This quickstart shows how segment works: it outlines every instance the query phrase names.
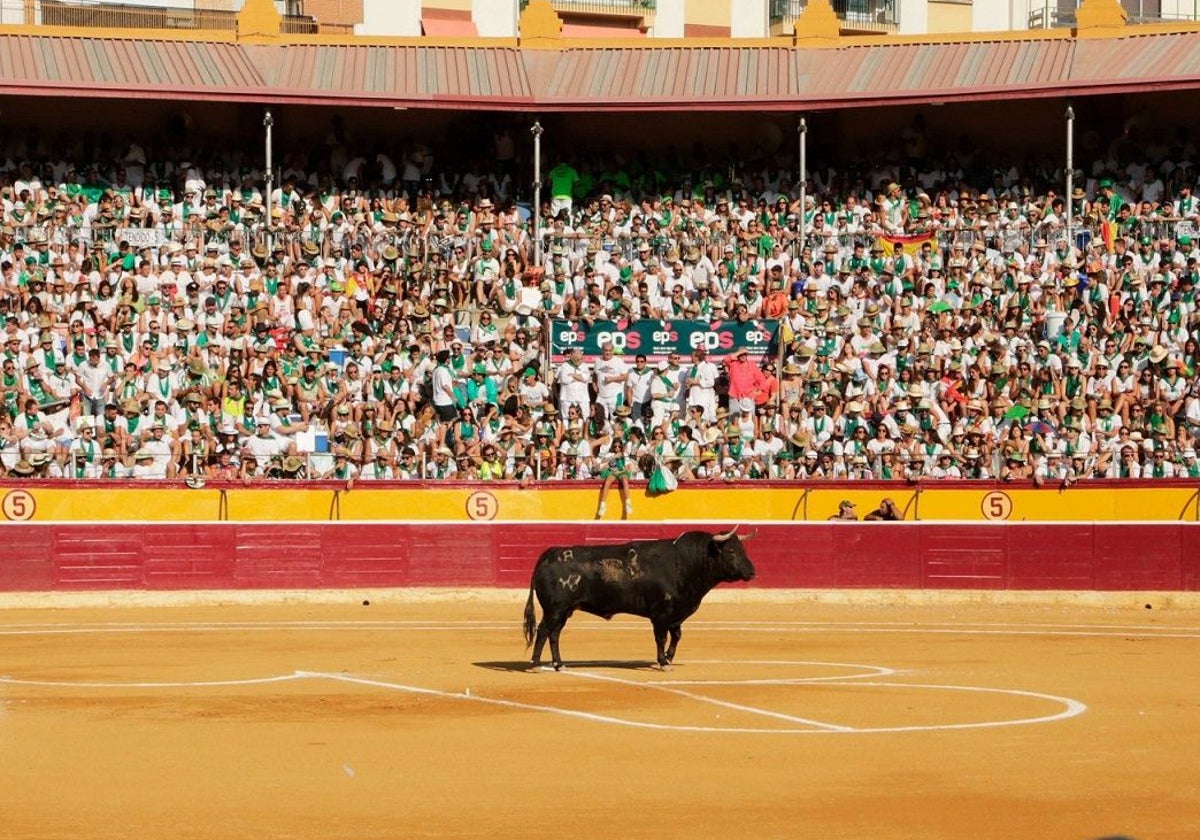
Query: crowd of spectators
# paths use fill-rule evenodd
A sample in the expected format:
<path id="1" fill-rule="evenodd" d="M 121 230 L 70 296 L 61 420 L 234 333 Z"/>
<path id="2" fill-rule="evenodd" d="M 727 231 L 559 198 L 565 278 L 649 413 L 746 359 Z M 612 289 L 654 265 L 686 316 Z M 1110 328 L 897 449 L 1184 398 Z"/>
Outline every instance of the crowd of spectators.
<path id="1" fill-rule="evenodd" d="M 269 191 L 263 173 L 210 159 L 155 162 L 135 143 L 77 165 L 17 143 L 0 163 L 0 317 L 5 318 L 0 377 L 0 469 L 8 477 L 238 479 L 266 478 L 551 480 L 648 478 L 657 465 L 681 481 L 752 479 L 1026 479 L 1067 484 L 1078 479 L 1199 476 L 1200 392 L 1196 287 L 1200 277 L 1195 147 L 1183 133 L 1172 143 L 1145 144 L 1137 161 L 1111 155 L 1080 171 L 1069 199 L 1056 190 L 1063 173 L 1031 166 L 985 170 L 951 156 L 924 167 L 911 162 L 859 172 L 816 171 L 802 193 L 789 170 L 770 164 L 557 163 L 547 172 L 540 249 L 499 137 L 495 161 L 439 172 L 428 149 L 410 145 L 399 159 L 356 157 L 340 146 L 315 170 L 289 158 Z M 552 317 L 581 322 L 641 319 L 778 320 L 778 352 L 758 361 L 737 350 L 711 357 L 703 348 L 654 361 L 607 345 L 598 359 L 548 364 L 546 325 Z M 933 235 L 914 253 L 895 237 Z"/>

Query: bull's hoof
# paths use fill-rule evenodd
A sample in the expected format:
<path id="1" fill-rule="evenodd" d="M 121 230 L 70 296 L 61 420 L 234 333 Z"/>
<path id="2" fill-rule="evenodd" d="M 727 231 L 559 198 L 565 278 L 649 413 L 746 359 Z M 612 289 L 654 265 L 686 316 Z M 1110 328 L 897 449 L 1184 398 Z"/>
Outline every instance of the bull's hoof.
<path id="1" fill-rule="evenodd" d="M 658 663 L 659 669 L 664 672 L 672 670 L 672 663 L 668 660 L 663 660 Z"/>
<path id="2" fill-rule="evenodd" d="M 553 667 L 556 672 L 564 669 L 564 663 L 560 661 L 561 662 L 554 662 Z"/>

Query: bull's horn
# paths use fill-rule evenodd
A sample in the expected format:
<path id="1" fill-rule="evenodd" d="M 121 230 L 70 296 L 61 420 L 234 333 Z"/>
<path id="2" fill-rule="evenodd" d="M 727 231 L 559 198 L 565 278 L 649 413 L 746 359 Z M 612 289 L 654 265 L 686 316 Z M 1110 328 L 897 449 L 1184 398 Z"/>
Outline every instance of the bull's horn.
<path id="1" fill-rule="evenodd" d="M 740 537 L 740 541 L 744 543 L 749 540 L 756 536 L 758 528 L 746 535 Z"/>
<path id="2" fill-rule="evenodd" d="M 726 541 L 736 533 L 738 527 L 736 524 L 729 532 L 721 534 L 714 535 L 713 540 L 716 542 L 722 542 Z"/>

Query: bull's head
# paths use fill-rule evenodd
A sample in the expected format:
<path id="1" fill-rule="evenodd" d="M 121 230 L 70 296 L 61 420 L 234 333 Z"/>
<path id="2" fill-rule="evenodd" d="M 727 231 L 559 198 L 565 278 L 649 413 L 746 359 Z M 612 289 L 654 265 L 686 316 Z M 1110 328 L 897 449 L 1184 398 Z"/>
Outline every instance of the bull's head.
<path id="1" fill-rule="evenodd" d="M 753 537 L 756 532 L 739 539 L 736 534 L 737 525 L 728 532 L 715 534 L 712 538 L 712 552 L 716 557 L 720 569 L 723 573 L 723 579 L 727 581 L 751 581 L 755 576 L 756 572 L 743 547 L 743 543 Z"/>

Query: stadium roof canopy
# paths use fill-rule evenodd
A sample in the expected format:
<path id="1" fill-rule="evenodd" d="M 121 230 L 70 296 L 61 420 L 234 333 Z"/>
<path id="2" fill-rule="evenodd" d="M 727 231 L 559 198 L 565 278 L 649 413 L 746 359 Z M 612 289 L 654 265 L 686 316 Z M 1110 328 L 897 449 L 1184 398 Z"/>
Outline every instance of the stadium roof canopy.
<path id="1" fill-rule="evenodd" d="M 0 26 L 0 95 L 76 96 L 391 107 L 563 111 L 743 110 L 790 111 L 922 103 L 1087 95 L 1200 88 L 1200 27 L 1193 25 L 1113 26 L 965 36 L 839 36 L 836 30 L 806 29 L 803 16 L 792 37 L 749 40 L 711 39 L 586 41 L 561 37 L 561 23 L 546 3 L 534 0 L 521 16 L 522 39 L 391 39 L 283 34 L 258 20 L 240 21 L 238 33 L 152 30 L 82 38 L 78 29 Z"/>

